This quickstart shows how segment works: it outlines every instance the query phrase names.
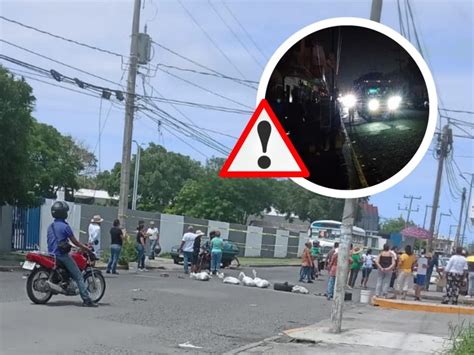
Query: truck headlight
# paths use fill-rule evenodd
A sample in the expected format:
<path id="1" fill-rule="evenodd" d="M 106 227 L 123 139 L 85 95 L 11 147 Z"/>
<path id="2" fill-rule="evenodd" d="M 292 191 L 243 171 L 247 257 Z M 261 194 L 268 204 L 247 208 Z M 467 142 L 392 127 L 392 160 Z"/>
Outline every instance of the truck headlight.
<path id="1" fill-rule="evenodd" d="M 379 100 L 375 99 L 370 99 L 368 103 L 368 107 L 370 111 L 376 111 L 378 110 L 380 105 Z"/>
<path id="2" fill-rule="evenodd" d="M 389 110 L 392 111 L 396 110 L 398 109 L 400 105 L 402 100 L 400 96 L 393 96 L 389 98 L 387 104 Z"/>
<path id="3" fill-rule="evenodd" d="M 341 100 L 344 106 L 345 107 L 349 109 L 354 107 L 356 104 L 357 100 L 355 96 L 351 94 L 349 94 L 342 97 L 342 100 Z"/>

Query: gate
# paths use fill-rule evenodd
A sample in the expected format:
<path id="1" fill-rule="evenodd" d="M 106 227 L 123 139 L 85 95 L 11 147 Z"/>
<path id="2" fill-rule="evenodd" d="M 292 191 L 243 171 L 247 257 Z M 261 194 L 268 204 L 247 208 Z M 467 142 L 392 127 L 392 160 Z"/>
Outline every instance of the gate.
<path id="1" fill-rule="evenodd" d="M 12 250 L 32 250 L 39 249 L 40 231 L 40 207 L 34 208 L 26 208 L 14 207 L 12 213 Z"/>

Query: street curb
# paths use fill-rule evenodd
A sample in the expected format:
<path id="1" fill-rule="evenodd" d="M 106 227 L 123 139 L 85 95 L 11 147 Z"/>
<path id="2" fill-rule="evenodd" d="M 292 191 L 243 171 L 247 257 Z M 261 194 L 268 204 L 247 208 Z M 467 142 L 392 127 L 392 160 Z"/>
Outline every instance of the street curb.
<path id="1" fill-rule="evenodd" d="M 276 336 L 275 336 L 267 338 L 257 342 L 248 344 L 243 346 L 236 349 L 231 350 L 227 352 L 223 353 L 223 355 L 235 355 L 266 343 L 274 341 L 280 338 L 282 336 L 280 335 Z"/>
<path id="2" fill-rule="evenodd" d="M 261 268 L 270 267 L 268 268 L 279 267 L 299 267 L 302 265 L 290 265 L 286 264 L 286 265 L 277 264 L 261 265 L 262 264 L 256 265 L 249 265 L 241 264 L 240 267 L 248 267 Z"/>
<path id="3" fill-rule="evenodd" d="M 434 304 L 430 303 L 422 303 L 414 301 L 404 301 L 400 300 L 384 299 L 375 297 L 371 300 L 374 306 L 378 306 L 383 308 L 387 308 L 410 311 L 416 311 L 437 313 L 458 314 L 474 315 L 474 307 L 455 305 Z"/>

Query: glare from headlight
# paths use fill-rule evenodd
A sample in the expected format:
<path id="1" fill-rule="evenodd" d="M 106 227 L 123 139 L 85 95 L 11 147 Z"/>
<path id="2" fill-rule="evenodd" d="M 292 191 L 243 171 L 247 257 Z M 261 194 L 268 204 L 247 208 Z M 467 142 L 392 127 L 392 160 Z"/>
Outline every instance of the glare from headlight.
<path id="1" fill-rule="evenodd" d="M 353 108 L 356 104 L 357 100 L 355 96 L 353 94 L 349 94 L 342 97 L 342 100 L 341 100 L 343 104 L 346 108 Z"/>
<path id="2" fill-rule="evenodd" d="M 368 107 L 370 111 L 377 111 L 379 109 L 379 105 L 380 105 L 378 100 L 376 99 L 371 99 L 368 103 Z"/>
<path id="3" fill-rule="evenodd" d="M 400 96 L 393 96 L 389 98 L 387 104 L 389 110 L 393 111 L 398 109 L 400 105 L 402 100 Z"/>

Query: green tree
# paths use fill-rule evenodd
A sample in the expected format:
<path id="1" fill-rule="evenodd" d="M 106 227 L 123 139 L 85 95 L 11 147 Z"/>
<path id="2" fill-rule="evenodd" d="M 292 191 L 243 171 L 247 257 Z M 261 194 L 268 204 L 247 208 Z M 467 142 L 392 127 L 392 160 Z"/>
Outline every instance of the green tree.
<path id="1" fill-rule="evenodd" d="M 394 233 L 402 231 L 405 227 L 405 220 L 401 214 L 398 218 L 396 218 L 386 219 L 381 225 L 380 231 L 384 234 L 387 234 Z M 413 221 L 409 221 L 406 226 L 413 226 L 415 225 Z"/>
<path id="2" fill-rule="evenodd" d="M 0 66 L 0 142 L 1 146 L 0 153 L 0 205 L 9 204 L 30 205 L 38 202 L 30 189 L 32 177 L 32 173 L 29 168 L 30 160 L 31 137 L 33 129 L 34 120 L 31 114 L 33 110 L 35 99 L 32 93 L 31 87 L 23 80 L 15 80 L 13 76 L 6 70 Z"/>

